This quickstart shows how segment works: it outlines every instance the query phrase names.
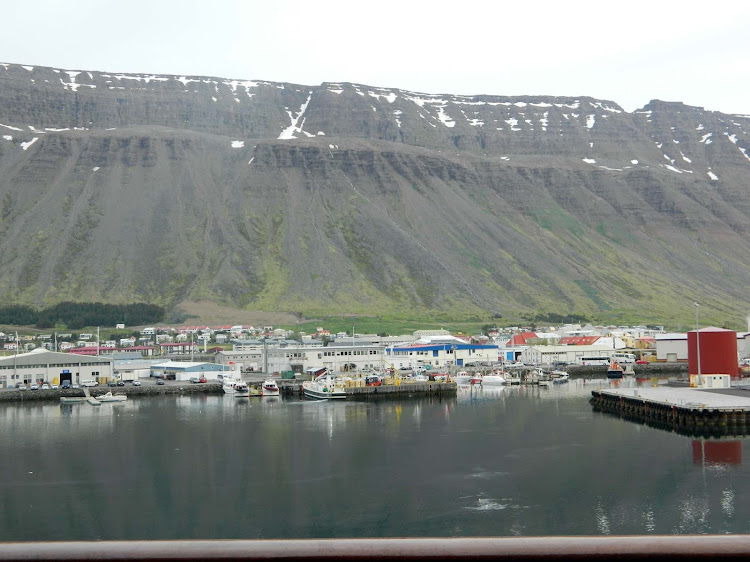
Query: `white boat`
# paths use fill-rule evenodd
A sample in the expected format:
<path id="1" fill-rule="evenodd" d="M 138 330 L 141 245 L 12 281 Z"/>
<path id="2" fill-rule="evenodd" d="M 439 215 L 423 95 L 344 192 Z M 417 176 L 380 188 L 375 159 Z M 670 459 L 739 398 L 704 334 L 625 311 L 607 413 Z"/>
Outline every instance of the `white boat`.
<path id="1" fill-rule="evenodd" d="M 506 384 L 506 377 L 498 372 L 494 372 L 491 374 L 485 375 L 481 378 L 481 382 L 482 386 L 500 386 Z"/>
<path id="2" fill-rule="evenodd" d="M 328 399 L 346 399 L 346 394 L 343 382 L 335 379 L 326 373 L 311 381 L 305 381 L 302 383 L 304 395 L 308 398 L 319 399 L 323 400 Z"/>
<path id="3" fill-rule="evenodd" d="M 458 384 L 471 384 L 472 380 L 472 376 L 466 371 L 462 371 L 458 373 L 453 377 L 454 382 Z"/>
<path id="4" fill-rule="evenodd" d="M 118 402 L 127 400 L 127 395 L 121 394 L 113 395 L 111 391 L 110 391 L 102 395 L 95 397 L 100 402 Z"/>
<path id="5" fill-rule="evenodd" d="M 569 373 L 562 371 L 552 371 L 550 376 L 553 384 L 567 383 L 569 379 Z"/>
<path id="6" fill-rule="evenodd" d="M 230 394 L 236 397 L 248 397 L 250 392 L 249 386 L 243 381 L 239 379 L 225 379 L 223 383 L 222 388 L 225 394 Z"/>
<path id="7" fill-rule="evenodd" d="M 268 396 L 279 396 L 280 392 L 279 388 L 276 382 L 272 380 L 267 380 L 262 383 L 261 388 L 261 395 L 265 397 Z"/>

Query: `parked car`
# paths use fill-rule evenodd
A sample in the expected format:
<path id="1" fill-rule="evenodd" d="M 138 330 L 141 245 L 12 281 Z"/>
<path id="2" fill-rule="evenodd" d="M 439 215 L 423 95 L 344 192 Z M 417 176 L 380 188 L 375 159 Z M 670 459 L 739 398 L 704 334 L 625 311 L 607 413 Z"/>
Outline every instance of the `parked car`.
<path id="1" fill-rule="evenodd" d="M 132 380 L 132 385 L 135 386 L 141 386 L 141 382 L 138 380 L 134 380 L 133 382 Z"/>
<path id="2" fill-rule="evenodd" d="M 108 387 L 115 387 L 117 386 L 117 382 L 113 381 L 110 381 L 107 383 Z"/>
<path id="3" fill-rule="evenodd" d="M 121 380 L 117 380 L 116 385 L 116 386 L 120 387 L 121 386 L 125 386 L 125 382 Z"/>
<path id="4" fill-rule="evenodd" d="M 72 389 L 76 389 L 80 388 L 80 385 L 77 383 L 73 383 L 71 386 Z"/>
<path id="5" fill-rule="evenodd" d="M 18 390 L 27 390 L 27 388 L 25 384 L 18 384 L 17 387 Z"/>
<path id="6" fill-rule="evenodd" d="M 39 388 L 38 384 L 34 383 L 33 382 L 30 386 L 30 390 L 38 390 Z"/>
<path id="7" fill-rule="evenodd" d="M 51 389 L 55 390 L 59 389 L 59 385 L 54 383 L 51 385 Z"/>
<path id="8" fill-rule="evenodd" d="M 64 381 L 62 384 L 62 389 L 70 389 L 71 387 L 71 383 L 68 381 Z"/>
<path id="9" fill-rule="evenodd" d="M 207 383 L 207 379 L 203 376 L 201 376 L 198 381 L 200 383 Z"/>
<path id="10" fill-rule="evenodd" d="M 193 384 L 199 383 L 199 378 L 197 377 L 191 377 L 189 380 L 190 383 Z"/>
<path id="11" fill-rule="evenodd" d="M 650 361 L 644 359 L 640 359 L 635 361 L 635 363 L 639 365 L 646 365 L 650 363 Z"/>
<path id="12" fill-rule="evenodd" d="M 44 390 L 49 390 L 50 388 L 49 384 L 45 383 L 41 385 L 41 389 Z"/>
<path id="13" fill-rule="evenodd" d="M 164 385 L 165 383 L 163 379 L 161 378 L 157 378 L 156 380 L 156 384 L 159 385 Z"/>

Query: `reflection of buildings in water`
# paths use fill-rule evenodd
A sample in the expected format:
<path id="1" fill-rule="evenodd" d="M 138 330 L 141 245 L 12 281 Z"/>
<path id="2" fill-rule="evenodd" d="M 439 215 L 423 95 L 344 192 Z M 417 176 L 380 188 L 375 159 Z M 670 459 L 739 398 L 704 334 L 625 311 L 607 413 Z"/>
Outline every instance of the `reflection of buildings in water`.
<path id="1" fill-rule="evenodd" d="M 99 406 L 92 406 L 86 402 L 62 403 L 52 401 L 43 403 L 10 405 L 0 408 L 0 422 L 9 434 L 22 441 L 39 442 L 43 444 L 49 441 L 54 442 L 72 433 L 84 435 L 114 428 L 115 417 L 122 414 L 133 415 L 138 409 L 138 405 L 130 402 L 103 403 Z"/>

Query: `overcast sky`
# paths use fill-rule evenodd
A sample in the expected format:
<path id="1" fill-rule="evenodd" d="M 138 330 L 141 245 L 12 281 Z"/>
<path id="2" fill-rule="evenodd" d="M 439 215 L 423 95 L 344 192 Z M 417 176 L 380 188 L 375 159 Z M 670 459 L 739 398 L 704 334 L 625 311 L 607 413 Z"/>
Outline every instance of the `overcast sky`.
<path id="1" fill-rule="evenodd" d="M 195 75 L 288 82 L 307 85 L 344 81 L 430 93 L 589 96 L 614 101 L 630 112 L 655 99 L 678 101 L 716 111 L 750 114 L 750 2 L 723 0 L 703 2 L 649 0 L 564 2 L 560 1 L 401 1 L 323 0 L 294 1 L 186 0 L 31 0 L 27 2 L 5 0 L 0 38 L 0 61 L 77 70 Z"/>

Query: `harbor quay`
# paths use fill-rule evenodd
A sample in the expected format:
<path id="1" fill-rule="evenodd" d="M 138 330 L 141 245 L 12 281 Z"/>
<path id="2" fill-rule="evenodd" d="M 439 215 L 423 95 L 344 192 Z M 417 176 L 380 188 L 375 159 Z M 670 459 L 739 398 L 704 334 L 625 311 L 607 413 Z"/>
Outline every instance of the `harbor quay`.
<path id="1" fill-rule="evenodd" d="M 347 399 L 364 400 L 369 399 L 415 397 L 431 395 L 448 395 L 457 393 L 457 384 L 450 382 L 411 382 L 398 385 L 365 386 L 346 388 Z M 213 382 L 194 384 L 184 382 L 168 381 L 165 385 L 146 384 L 142 386 L 132 386 L 116 387 L 100 386 L 87 389 L 91 397 L 95 398 L 111 391 L 115 394 L 123 394 L 129 397 L 149 397 L 167 395 L 223 394 L 222 384 Z M 71 398 L 84 396 L 83 389 L 18 390 L 14 389 L 0 391 L 0 402 L 22 402 L 55 401 L 63 397 Z M 295 380 L 279 380 L 275 379 L 283 396 L 303 396 L 302 383 Z M 248 381 L 249 386 L 256 386 L 271 377 Z"/>
<path id="2" fill-rule="evenodd" d="M 639 422 L 662 429 L 669 429 L 685 435 L 710 437 L 739 436 L 750 435 L 750 391 L 738 388 L 710 389 L 682 387 L 659 387 L 651 388 L 596 389 L 591 392 L 590 402 L 595 411 L 613 414 L 629 420 Z"/>

